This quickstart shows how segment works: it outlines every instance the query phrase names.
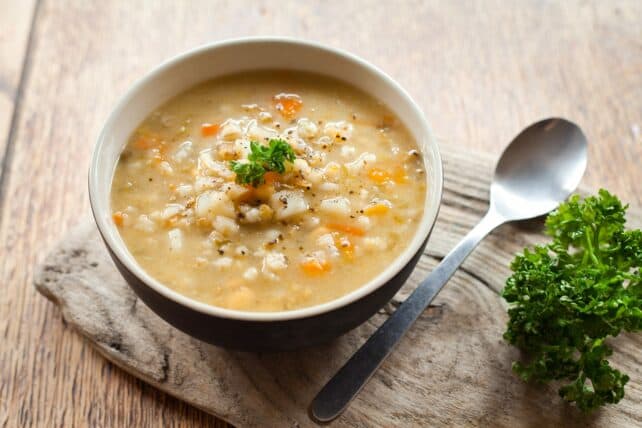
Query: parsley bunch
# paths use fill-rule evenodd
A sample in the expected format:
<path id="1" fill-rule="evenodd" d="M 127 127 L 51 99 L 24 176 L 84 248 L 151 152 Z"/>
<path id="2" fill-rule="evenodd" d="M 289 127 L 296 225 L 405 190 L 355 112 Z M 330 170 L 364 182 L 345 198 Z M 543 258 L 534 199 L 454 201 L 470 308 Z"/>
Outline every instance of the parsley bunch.
<path id="1" fill-rule="evenodd" d="M 508 312 L 510 318 L 503 338 L 526 353 L 527 363 L 513 362 L 513 369 L 524 381 L 547 382 L 553 380 L 568 380 L 559 390 L 559 395 L 586 413 L 606 403 L 617 403 L 624 395 L 624 386 L 630 377 L 611 367 L 607 359 L 612 353 L 612 349 L 604 340 L 610 336 L 615 337 L 622 331 L 636 332 L 642 328 L 642 231 L 624 229 L 626 208 L 616 197 L 605 190 L 600 190 L 598 195 L 581 201 L 577 195 L 559 206 L 546 220 L 546 231 L 553 239 L 552 243 L 526 250 L 511 263 L 513 274 L 507 281 L 503 296 L 510 305 Z"/>
<path id="2" fill-rule="evenodd" d="M 285 171 L 285 161 L 294 162 L 295 158 L 295 153 L 289 144 L 285 141 L 281 139 L 270 139 L 268 146 L 261 145 L 257 142 L 251 141 L 250 146 L 251 153 L 248 156 L 248 162 L 231 161 L 230 167 L 236 174 L 236 182 L 243 184 L 251 184 L 255 187 L 264 182 L 264 174 L 269 171 L 273 171 L 283 174 Z"/>

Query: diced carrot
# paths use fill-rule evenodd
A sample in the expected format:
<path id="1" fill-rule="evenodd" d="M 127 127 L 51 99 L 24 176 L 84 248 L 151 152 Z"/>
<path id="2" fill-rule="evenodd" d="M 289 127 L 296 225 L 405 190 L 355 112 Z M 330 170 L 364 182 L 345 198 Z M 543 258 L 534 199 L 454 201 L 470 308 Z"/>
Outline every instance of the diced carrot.
<path id="1" fill-rule="evenodd" d="M 220 127 L 218 124 L 204 123 L 201 126 L 201 132 L 203 137 L 207 137 L 215 135 L 218 133 Z"/>
<path id="2" fill-rule="evenodd" d="M 390 174 L 386 171 L 380 168 L 371 168 L 368 172 L 368 178 L 378 184 L 380 184 L 385 183 L 385 182 L 390 180 Z"/>
<path id="3" fill-rule="evenodd" d="M 315 276 L 323 274 L 330 270 L 331 266 L 326 260 L 321 261 L 314 258 L 308 258 L 301 263 L 301 267 L 305 273 L 311 276 Z"/>
<path id="4" fill-rule="evenodd" d="M 386 214 L 389 210 L 391 208 L 387 205 L 383 204 L 379 204 L 371 205 L 365 208 L 364 210 L 364 214 L 372 216 L 373 215 L 382 215 Z"/>
<path id="5" fill-rule="evenodd" d="M 264 178 L 265 184 L 271 185 L 280 180 L 281 176 L 280 174 L 274 171 L 269 171 L 264 174 Z"/>
<path id="6" fill-rule="evenodd" d="M 260 185 L 254 189 L 254 193 L 257 199 L 264 201 L 265 201 L 269 200 L 272 195 L 274 194 L 275 190 L 275 189 L 274 185 L 267 182 L 265 183 Z"/>
<path id="7" fill-rule="evenodd" d="M 145 150 L 158 147 L 164 140 L 157 134 L 153 132 L 146 130 L 142 130 L 137 132 L 136 139 L 133 144 L 136 149 Z"/>
<path id="8" fill-rule="evenodd" d="M 117 226 L 122 227 L 124 224 L 124 216 L 122 212 L 118 211 L 118 212 L 113 213 L 112 218 L 114 222 Z"/>
<path id="9" fill-rule="evenodd" d="M 373 181 L 378 184 L 381 184 L 385 182 L 390 180 L 391 178 L 390 174 L 386 171 L 382 169 L 378 168 L 372 168 L 367 173 L 369 178 Z"/>
<path id="10" fill-rule="evenodd" d="M 394 168 L 392 173 L 380 168 L 373 168 L 368 171 L 368 177 L 373 181 L 378 184 L 383 184 L 383 183 L 391 180 L 399 184 L 403 184 L 407 183 L 408 179 L 406 172 L 402 166 L 398 166 Z"/>
<path id="11" fill-rule="evenodd" d="M 397 166 L 394 170 L 393 175 L 393 179 L 396 183 L 400 184 L 404 184 L 408 182 L 408 177 L 404 168 L 400 166 Z"/>
<path id="12" fill-rule="evenodd" d="M 356 236 L 365 236 L 365 231 L 361 228 L 357 226 L 342 224 L 336 223 L 332 223 L 327 225 L 328 228 L 337 231 Z"/>
<path id="13" fill-rule="evenodd" d="M 274 106 L 286 120 L 292 120 L 301 109 L 303 103 L 299 95 L 294 94 L 290 94 L 282 93 L 273 97 Z"/>

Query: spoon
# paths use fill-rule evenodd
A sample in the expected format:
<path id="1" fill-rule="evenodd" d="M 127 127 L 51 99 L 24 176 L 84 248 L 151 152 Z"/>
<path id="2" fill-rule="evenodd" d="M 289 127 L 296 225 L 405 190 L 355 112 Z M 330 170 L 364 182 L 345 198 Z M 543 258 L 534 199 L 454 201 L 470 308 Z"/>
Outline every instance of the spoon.
<path id="1" fill-rule="evenodd" d="M 359 392 L 408 330 L 480 241 L 495 228 L 509 221 L 525 220 L 543 215 L 553 210 L 572 193 L 579 183 L 585 171 L 587 160 L 587 140 L 578 126 L 564 119 L 550 118 L 533 124 L 521 132 L 504 151 L 497 164 L 490 190 L 490 207 L 484 217 L 419 285 L 388 319 L 347 362 L 323 388 L 314 399 L 310 408 L 311 417 L 318 422 L 328 422 L 336 418 Z"/>

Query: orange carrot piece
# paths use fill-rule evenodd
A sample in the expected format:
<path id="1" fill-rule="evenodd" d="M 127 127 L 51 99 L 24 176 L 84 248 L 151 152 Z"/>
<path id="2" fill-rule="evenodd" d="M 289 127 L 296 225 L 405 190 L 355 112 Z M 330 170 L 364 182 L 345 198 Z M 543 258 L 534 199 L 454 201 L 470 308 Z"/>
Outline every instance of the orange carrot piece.
<path id="1" fill-rule="evenodd" d="M 378 168 L 372 168 L 367 173 L 369 178 L 373 181 L 378 184 L 381 184 L 385 182 L 390 180 L 391 178 L 390 174 L 386 171 L 382 169 Z"/>
<path id="2" fill-rule="evenodd" d="M 288 120 L 292 120 L 297 114 L 301 110 L 303 103 L 299 95 L 294 94 L 290 94 L 282 93 L 273 97 L 274 106 L 280 113 L 284 118 Z"/>
<path id="3" fill-rule="evenodd" d="M 266 201 L 269 200 L 275 191 L 275 185 L 271 184 L 266 181 L 266 182 L 253 189 L 254 194 L 258 200 Z"/>
<path id="4" fill-rule="evenodd" d="M 357 226 L 336 223 L 332 223 L 327 225 L 328 228 L 337 231 L 356 236 L 364 236 L 366 231 Z"/>
<path id="5" fill-rule="evenodd" d="M 366 207 L 364 210 L 364 214 L 371 216 L 374 215 L 382 215 L 386 214 L 389 210 L 391 208 L 387 205 L 383 204 L 376 204 Z"/>
<path id="6" fill-rule="evenodd" d="M 218 124 L 204 123 L 201 126 L 201 132 L 203 137 L 207 137 L 216 135 L 218 132 L 220 127 Z"/>
<path id="7" fill-rule="evenodd" d="M 330 264 L 326 261 L 320 261 L 314 258 L 310 258 L 305 260 L 301 263 L 301 267 L 305 273 L 311 276 L 317 276 L 325 273 L 330 270 Z"/>
<path id="8" fill-rule="evenodd" d="M 118 211 L 118 212 L 113 213 L 112 218 L 114 222 L 118 227 L 122 227 L 124 224 L 124 217 L 122 212 Z"/>
<path id="9" fill-rule="evenodd" d="M 264 174 L 264 178 L 265 184 L 271 185 L 280 180 L 281 176 L 278 172 L 273 171 L 269 171 Z"/>
<path id="10" fill-rule="evenodd" d="M 154 138 L 152 138 L 141 136 L 134 142 L 134 146 L 136 149 L 145 150 L 153 148 L 157 146 L 158 145 L 158 141 Z"/>
<path id="11" fill-rule="evenodd" d="M 406 172 L 403 167 L 399 166 L 394 168 L 392 173 L 380 168 L 373 168 L 369 170 L 367 174 L 369 178 L 373 181 L 378 184 L 382 184 L 387 181 L 391 180 L 399 184 L 403 184 L 407 183 L 408 179 Z"/>
<path id="12" fill-rule="evenodd" d="M 402 166 L 397 166 L 394 171 L 393 174 L 393 179 L 396 183 L 401 184 L 406 184 L 408 181 L 408 176 L 405 170 Z"/>

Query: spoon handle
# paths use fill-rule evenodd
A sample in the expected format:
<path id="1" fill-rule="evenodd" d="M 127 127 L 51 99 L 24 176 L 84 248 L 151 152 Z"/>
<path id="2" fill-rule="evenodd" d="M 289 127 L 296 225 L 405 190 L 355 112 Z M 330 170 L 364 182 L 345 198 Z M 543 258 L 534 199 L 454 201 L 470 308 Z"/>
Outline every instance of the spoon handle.
<path id="1" fill-rule="evenodd" d="M 336 418 L 359 392 L 415 321 L 421 314 L 471 252 L 486 235 L 506 221 L 491 209 L 484 217 L 442 261 L 385 322 L 346 363 L 323 388 L 314 399 L 310 408 L 311 415 L 317 422 L 328 422 Z"/>

